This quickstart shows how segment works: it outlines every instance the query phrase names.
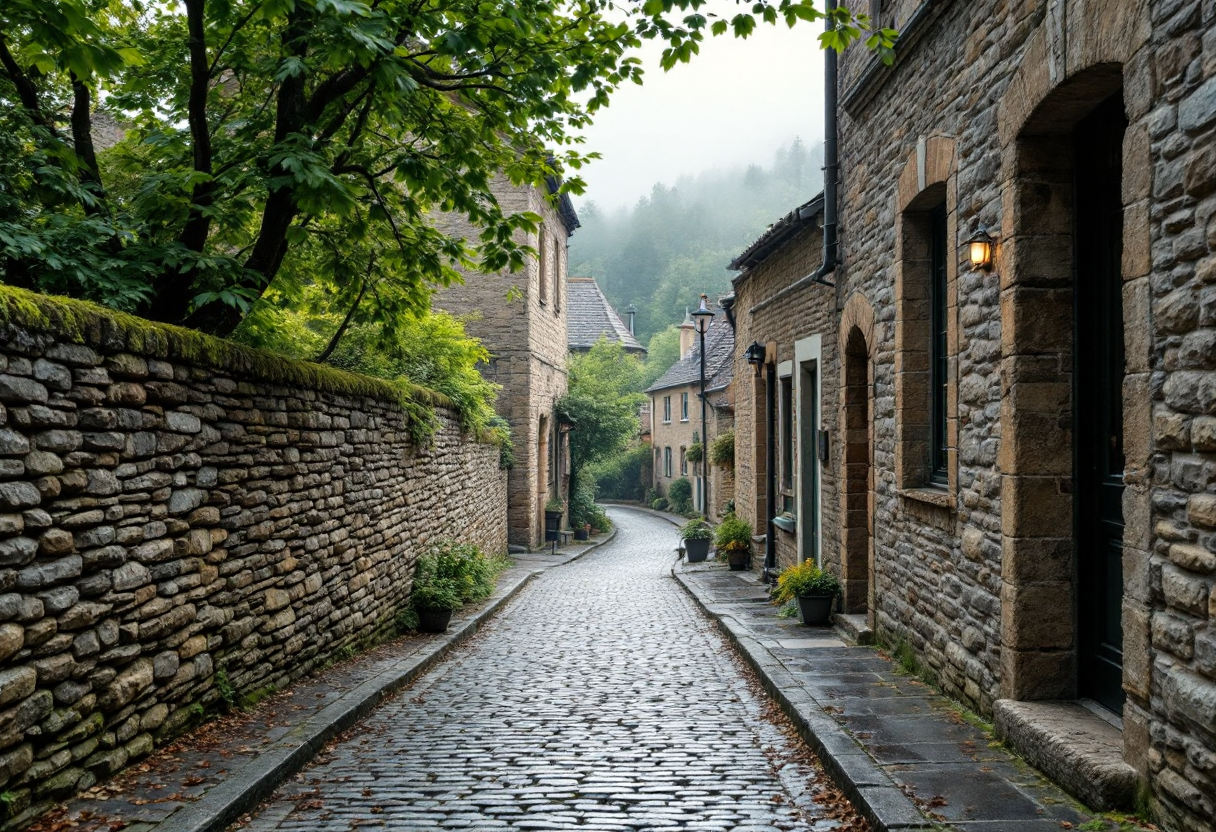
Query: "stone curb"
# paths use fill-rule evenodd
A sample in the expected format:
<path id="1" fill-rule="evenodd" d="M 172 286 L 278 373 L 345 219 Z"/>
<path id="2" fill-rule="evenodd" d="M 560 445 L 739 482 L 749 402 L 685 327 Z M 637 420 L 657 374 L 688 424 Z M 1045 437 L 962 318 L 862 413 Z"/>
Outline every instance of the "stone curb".
<path id="1" fill-rule="evenodd" d="M 941 828 L 925 818 L 913 802 L 858 744 L 789 673 L 764 645 L 759 642 L 732 616 L 716 609 L 699 594 L 694 584 L 673 567 L 672 575 L 705 613 L 719 623 L 729 642 L 756 673 L 765 689 L 791 720 L 804 740 L 816 754 L 831 778 L 876 831 Z"/>
<path id="2" fill-rule="evenodd" d="M 201 797 L 197 802 L 182 807 L 153 827 L 174 832 L 221 832 L 272 794 L 280 785 L 306 765 L 329 741 L 367 716 L 380 702 L 416 680 L 445 657 L 457 646 L 471 637 L 539 574 L 579 559 L 613 539 L 616 533 L 615 527 L 609 534 L 560 561 L 535 567 L 519 575 L 513 583 L 496 591 L 487 605 L 434 643 L 430 651 L 416 655 L 364 682 L 310 717 Z"/>

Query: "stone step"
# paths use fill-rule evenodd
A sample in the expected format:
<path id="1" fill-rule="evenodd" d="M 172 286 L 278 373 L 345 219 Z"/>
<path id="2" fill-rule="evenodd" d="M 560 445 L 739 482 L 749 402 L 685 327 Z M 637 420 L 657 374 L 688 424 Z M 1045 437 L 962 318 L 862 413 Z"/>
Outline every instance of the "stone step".
<path id="1" fill-rule="evenodd" d="M 996 700 L 994 708 L 995 733 L 1030 763 L 1091 808 L 1100 811 L 1132 807 L 1137 782 L 1137 772 L 1123 760 L 1123 732 L 1076 701 L 1034 701 Z"/>
<path id="2" fill-rule="evenodd" d="M 850 614 L 838 613 L 832 618 L 835 627 L 846 641 L 858 645 L 866 645 L 874 643 L 874 634 L 869 625 L 867 614 Z"/>

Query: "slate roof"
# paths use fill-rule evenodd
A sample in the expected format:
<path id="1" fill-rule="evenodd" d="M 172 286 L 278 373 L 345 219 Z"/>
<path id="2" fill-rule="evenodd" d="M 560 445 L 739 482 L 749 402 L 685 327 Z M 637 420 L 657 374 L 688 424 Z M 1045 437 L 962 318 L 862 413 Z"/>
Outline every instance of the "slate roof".
<path id="1" fill-rule="evenodd" d="M 733 358 L 735 342 L 735 334 L 722 309 L 718 307 L 705 335 L 706 351 L 706 393 L 725 389 L 733 378 Z M 649 393 L 680 386 L 700 384 L 700 337 L 694 334 L 693 348 L 644 392 Z"/>
<path id="2" fill-rule="evenodd" d="M 804 227 L 814 224 L 817 217 L 822 216 L 824 205 L 824 197 L 822 192 L 809 201 L 796 208 L 775 222 L 754 242 L 742 253 L 730 262 L 727 268 L 731 270 L 744 270 L 744 275 L 740 275 L 735 278 L 736 284 L 746 275 L 746 271 L 762 262 Z"/>
<path id="3" fill-rule="evenodd" d="M 621 342 L 626 352 L 644 355 L 647 351 L 634 336 L 612 307 L 594 279 L 587 277 L 568 277 L 567 282 L 568 349 L 575 352 L 590 350 L 601 336 L 606 336 L 610 342 Z"/>

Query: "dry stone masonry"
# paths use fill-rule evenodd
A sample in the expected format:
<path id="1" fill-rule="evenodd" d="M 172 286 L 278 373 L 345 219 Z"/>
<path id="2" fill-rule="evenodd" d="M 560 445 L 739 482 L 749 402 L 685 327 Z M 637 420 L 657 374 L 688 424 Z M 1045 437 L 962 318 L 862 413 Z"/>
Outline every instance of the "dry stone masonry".
<path id="1" fill-rule="evenodd" d="M 75 337 L 8 324 L 0 332 L 0 829 L 18 828 L 47 803 L 86 787 L 151 751 L 155 744 L 192 724 L 222 699 L 285 684 L 348 647 L 363 644 L 386 632 L 407 594 L 416 555 L 433 541 L 455 537 L 496 553 L 506 549 L 506 476 L 498 467 L 498 448 L 462 438 L 453 416 L 440 412 L 441 427 L 429 448 L 411 444 L 401 406 L 371 379 L 319 371 L 198 337 L 216 355 L 236 356 L 227 367 L 184 359 L 172 349 L 187 337 L 88 310 L 89 327 Z M 258 372 L 259 360 L 274 372 Z"/>

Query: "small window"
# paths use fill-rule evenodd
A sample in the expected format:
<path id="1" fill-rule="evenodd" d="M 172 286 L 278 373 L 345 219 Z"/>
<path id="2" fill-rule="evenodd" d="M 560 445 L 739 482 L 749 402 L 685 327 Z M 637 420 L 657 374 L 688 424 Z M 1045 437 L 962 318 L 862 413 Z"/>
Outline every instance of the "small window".
<path id="1" fill-rule="evenodd" d="M 785 512 L 793 512 L 794 461 L 795 457 L 794 441 L 795 433 L 794 428 L 793 391 L 792 376 L 780 378 L 779 387 L 780 488 L 782 496 L 781 509 Z"/>
<path id="2" fill-rule="evenodd" d="M 687 476 L 688 472 L 688 468 L 687 451 L 686 447 L 680 447 L 680 472 L 681 476 Z"/>
<path id="3" fill-rule="evenodd" d="M 548 300 L 548 288 L 551 275 L 548 240 L 543 226 L 538 236 L 538 254 L 539 284 L 538 299 L 541 304 L 546 304 Z"/>
<path id="4" fill-rule="evenodd" d="M 551 274 L 552 286 L 552 295 L 554 302 L 555 312 L 560 312 L 561 304 L 562 275 L 565 271 L 562 267 L 563 257 L 563 248 L 555 238 L 551 247 L 553 263 Z"/>
<path id="5" fill-rule="evenodd" d="M 930 250 L 930 413 L 931 419 L 930 472 L 929 481 L 935 485 L 948 486 L 947 419 L 948 350 L 947 323 L 947 217 L 946 205 L 942 203 L 930 212 L 931 245 Z"/>
<path id="6" fill-rule="evenodd" d="M 664 423 L 671 423 L 671 396 L 664 396 L 664 414 L 663 419 Z"/>
<path id="7" fill-rule="evenodd" d="M 664 450 L 664 476 L 670 478 L 672 477 L 672 454 L 671 447 L 667 446 Z"/>
<path id="8" fill-rule="evenodd" d="M 689 394 L 686 392 L 681 394 L 681 421 L 689 421 Z"/>

